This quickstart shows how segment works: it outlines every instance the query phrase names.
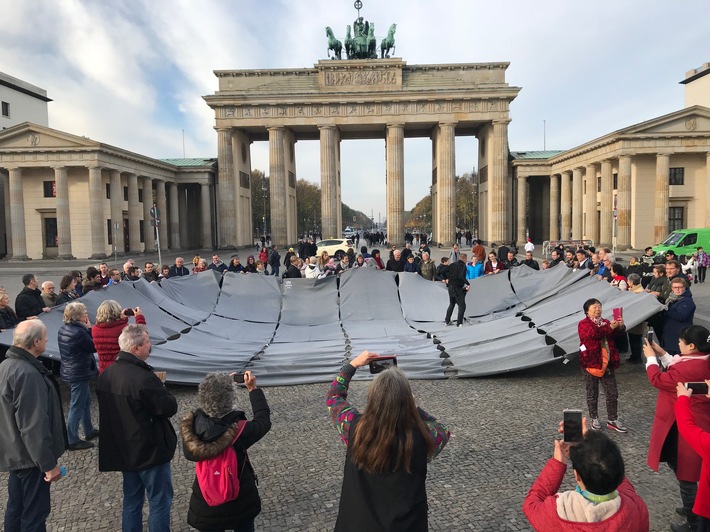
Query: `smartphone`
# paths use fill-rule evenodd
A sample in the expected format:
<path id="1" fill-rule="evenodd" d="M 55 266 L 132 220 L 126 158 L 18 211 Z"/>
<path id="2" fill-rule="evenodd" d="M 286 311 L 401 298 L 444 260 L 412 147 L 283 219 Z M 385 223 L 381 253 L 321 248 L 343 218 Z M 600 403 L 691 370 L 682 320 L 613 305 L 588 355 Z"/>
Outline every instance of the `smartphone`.
<path id="1" fill-rule="evenodd" d="M 238 372 L 233 375 L 233 379 L 235 383 L 240 384 L 244 384 L 244 373 L 242 372 Z"/>
<path id="2" fill-rule="evenodd" d="M 397 366 L 397 359 L 394 355 L 392 356 L 382 356 L 369 362 L 369 369 L 371 374 L 377 374 L 393 366 Z"/>
<path id="3" fill-rule="evenodd" d="M 613 320 L 617 321 L 615 320 L 623 319 L 623 309 L 619 307 L 620 308 L 613 308 L 612 310 L 613 316 Z"/>
<path id="4" fill-rule="evenodd" d="M 654 332 L 653 330 L 649 330 L 647 334 L 647 340 L 649 345 L 651 345 L 654 341 Z"/>
<path id="5" fill-rule="evenodd" d="M 565 409 L 563 412 L 563 441 L 566 443 L 576 443 L 582 441 L 583 436 L 582 431 L 582 411 L 575 409 Z"/>
<path id="6" fill-rule="evenodd" d="M 123 312 L 125 316 L 134 316 L 134 310 L 130 308 L 125 308 Z"/>
<path id="7" fill-rule="evenodd" d="M 693 395 L 708 395 L 709 391 L 708 386 L 705 382 L 685 382 L 684 385 L 686 389 L 690 389 L 693 391 Z"/>

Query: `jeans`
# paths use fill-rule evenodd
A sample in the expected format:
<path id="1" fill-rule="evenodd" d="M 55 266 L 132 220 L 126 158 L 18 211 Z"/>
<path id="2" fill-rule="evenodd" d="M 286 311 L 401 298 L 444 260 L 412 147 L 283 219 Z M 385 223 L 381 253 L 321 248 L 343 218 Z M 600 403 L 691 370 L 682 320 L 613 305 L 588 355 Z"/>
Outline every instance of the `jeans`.
<path id="1" fill-rule="evenodd" d="M 42 532 L 46 531 L 45 522 L 50 513 L 50 484 L 44 480 L 44 473 L 37 468 L 28 468 L 9 472 L 8 485 L 8 499 L 5 513 L 4 532 Z"/>
<path id="2" fill-rule="evenodd" d="M 272 275 L 277 276 L 279 275 L 280 266 L 276 265 L 278 266 L 272 266 Z"/>
<path id="3" fill-rule="evenodd" d="M 67 424 L 68 441 L 69 445 L 76 444 L 80 439 L 78 435 L 79 424 L 83 426 L 84 435 L 87 436 L 94 430 L 91 420 L 91 394 L 89 380 L 70 383 L 71 394 Z"/>
<path id="4" fill-rule="evenodd" d="M 146 492 L 148 496 L 149 508 L 148 528 L 150 532 L 170 532 L 170 513 L 173 497 L 173 489 L 171 475 L 170 462 L 135 472 L 123 472 L 123 493 L 122 532 L 142 532 L 142 511 Z"/>

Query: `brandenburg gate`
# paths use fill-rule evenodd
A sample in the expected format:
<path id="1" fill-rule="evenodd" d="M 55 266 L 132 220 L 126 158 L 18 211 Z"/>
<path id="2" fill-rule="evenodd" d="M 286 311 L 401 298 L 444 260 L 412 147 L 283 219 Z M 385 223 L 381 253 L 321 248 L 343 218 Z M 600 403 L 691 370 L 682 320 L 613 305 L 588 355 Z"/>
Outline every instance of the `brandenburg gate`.
<path id="1" fill-rule="evenodd" d="M 319 140 L 322 200 L 322 232 L 324 237 L 339 237 L 342 229 L 340 142 L 350 139 L 384 139 L 386 158 L 387 232 L 391 243 L 402 243 L 404 236 L 404 138 L 429 137 L 432 141 L 431 179 L 433 240 L 446 246 L 452 243 L 455 235 L 455 136 L 460 135 L 478 137 L 479 203 L 479 238 L 492 242 L 512 239 L 513 190 L 509 167 L 508 132 L 510 103 L 521 89 L 509 86 L 505 80 L 506 63 L 408 65 L 401 58 L 384 58 L 321 60 L 311 68 L 295 69 L 214 71 L 220 83 L 218 91 L 203 98 L 215 112 L 218 141 L 218 244 L 224 248 L 253 244 L 250 183 L 251 178 L 250 144 L 255 141 L 269 141 L 271 239 L 278 244 L 296 243 L 296 141 L 301 140 Z"/>

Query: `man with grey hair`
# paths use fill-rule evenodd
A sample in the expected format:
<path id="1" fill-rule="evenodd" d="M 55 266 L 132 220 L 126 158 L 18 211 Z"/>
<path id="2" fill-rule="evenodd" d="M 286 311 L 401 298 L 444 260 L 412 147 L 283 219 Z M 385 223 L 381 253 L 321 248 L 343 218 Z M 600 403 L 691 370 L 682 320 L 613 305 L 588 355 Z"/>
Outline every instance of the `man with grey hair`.
<path id="1" fill-rule="evenodd" d="M 58 296 L 55 291 L 55 286 L 54 282 L 50 281 L 44 281 L 41 285 L 41 296 L 46 306 L 51 308 L 56 305 L 57 300 Z"/>
<path id="2" fill-rule="evenodd" d="M 169 418 L 177 413 L 177 401 L 146 362 L 150 354 L 151 344 L 146 325 L 130 324 L 124 328 L 118 340 L 120 350 L 114 364 L 100 374 L 96 388 L 99 404 L 99 422 L 101 429 L 99 440 L 99 471 L 123 471 L 123 501 L 122 524 L 124 531 L 142 531 L 142 509 L 147 492 L 149 505 L 149 530 L 154 531 L 170 531 L 170 510 L 173 498 L 173 491 L 170 466 L 176 447 L 177 437 Z"/>
<path id="3" fill-rule="evenodd" d="M 419 273 L 425 280 L 433 281 L 436 269 L 436 265 L 434 261 L 430 259 L 430 254 L 427 252 L 422 252 L 421 257 L 421 261 L 419 265 Z"/>
<path id="4" fill-rule="evenodd" d="M 62 475 L 57 461 L 66 449 L 64 420 L 58 386 L 50 371 L 37 359 L 45 351 L 47 340 L 46 327 L 40 320 L 31 320 L 19 323 L 14 332 L 13 345 L 7 352 L 7 358 L 0 367 L 0 470 L 9 472 L 7 504 L 5 514 L 5 530 L 45 530 L 45 522 L 50 513 L 50 483 L 59 480 Z"/>

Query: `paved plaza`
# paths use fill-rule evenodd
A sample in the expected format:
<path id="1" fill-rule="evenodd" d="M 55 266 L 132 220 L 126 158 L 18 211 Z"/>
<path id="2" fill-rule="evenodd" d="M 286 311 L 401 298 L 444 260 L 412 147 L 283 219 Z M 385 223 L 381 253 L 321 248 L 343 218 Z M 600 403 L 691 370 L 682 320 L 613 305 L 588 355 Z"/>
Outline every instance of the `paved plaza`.
<path id="1" fill-rule="evenodd" d="M 551 458 L 556 428 L 564 408 L 579 408 L 586 412 L 584 384 L 577 360 L 565 365 L 558 361 L 546 366 L 495 377 L 411 382 L 418 404 L 445 423 L 453 434 L 450 443 L 430 466 L 428 475 L 429 523 L 431 530 L 475 530 L 480 531 L 531 530 L 521 510 L 522 500 L 547 459 Z M 267 388 L 265 392 L 272 411 L 272 431 L 250 450 L 250 458 L 259 477 L 263 509 L 255 524 L 260 531 L 332 531 L 337 515 L 345 450 L 327 414 L 324 399 L 328 384 Z M 648 505 L 652 531 L 668 530 L 671 521 L 680 522 L 673 509 L 680 504 L 677 484 L 671 471 L 662 464 L 660 473 L 654 473 L 645 463 L 657 393 L 648 383 L 643 366 L 624 364 L 618 371 L 620 418 L 630 429 L 628 434 L 609 434 L 620 445 L 626 464 L 628 477 Z M 119 531 L 122 499 L 120 473 L 98 473 L 96 448 L 88 451 L 68 452 L 59 460 L 68 470 L 67 477 L 52 486 L 52 512 L 48 524 L 49 531 Z M 19 289 L 21 275 L 30 270 L 41 279 L 57 280 L 71 268 L 85 269 L 88 262 L 33 261 L 19 264 L 0 261 L 0 284 L 10 289 L 12 300 Z M 190 530 L 186 518 L 195 466 L 185 460 L 179 446 L 172 464 L 175 497 L 172 512 L 172 530 Z M 695 321 L 707 326 L 710 320 L 710 283 L 692 287 L 698 309 Z M 179 412 L 172 422 L 196 407 L 196 388 L 168 385 L 178 400 Z M 355 381 L 351 388 L 350 401 L 359 408 L 364 407 L 367 383 Z M 239 406 L 250 414 L 246 391 L 239 393 Z M 562 489 L 572 489 L 575 483 L 569 469 Z M 7 474 L 0 474 L 0 493 L 6 493 Z M 68 406 L 68 388 L 62 384 L 65 412 Z M 307 344 L 293 347 L 309 357 Z M 600 415 L 605 420 L 603 394 L 600 400 Z M 0 495 L 0 512 L 4 512 L 6 497 Z M 93 416 L 97 423 L 98 410 L 94 395 Z M 444 250 L 433 250 L 437 263 Z M 185 252 L 181 255 L 189 261 L 194 253 Z M 173 254 L 163 260 L 172 264 Z"/>

